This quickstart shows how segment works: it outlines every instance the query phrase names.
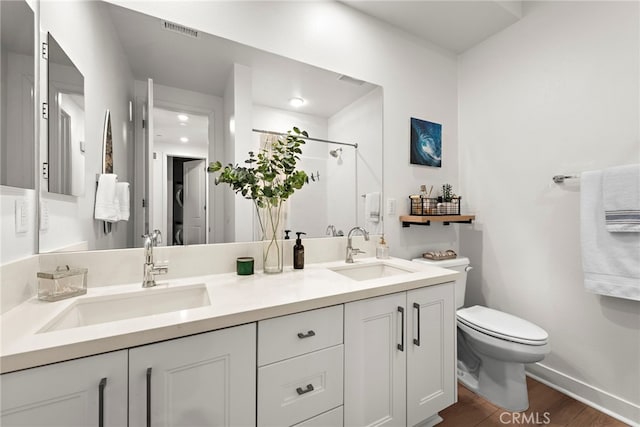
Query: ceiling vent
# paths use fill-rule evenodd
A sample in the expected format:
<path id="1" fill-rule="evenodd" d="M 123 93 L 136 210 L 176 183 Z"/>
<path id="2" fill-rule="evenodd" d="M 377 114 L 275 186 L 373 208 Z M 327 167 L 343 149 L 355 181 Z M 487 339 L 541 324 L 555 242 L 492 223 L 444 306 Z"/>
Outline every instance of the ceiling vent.
<path id="1" fill-rule="evenodd" d="M 339 75 L 338 80 L 348 83 L 353 84 L 358 86 L 362 86 L 366 82 L 346 75 Z"/>
<path id="2" fill-rule="evenodd" d="M 168 21 L 162 21 L 162 27 L 166 30 L 181 34 L 189 37 L 196 38 L 198 37 L 198 31 L 194 29 L 178 24 Z"/>

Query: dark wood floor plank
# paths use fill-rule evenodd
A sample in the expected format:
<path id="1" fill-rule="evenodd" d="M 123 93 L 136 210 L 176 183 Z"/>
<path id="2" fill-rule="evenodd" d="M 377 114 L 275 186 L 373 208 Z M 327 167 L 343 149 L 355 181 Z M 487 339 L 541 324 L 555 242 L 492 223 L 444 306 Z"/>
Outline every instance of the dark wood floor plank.
<path id="1" fill-rule="evenodd" d="M 437 426 L 448 427 L 457 427 L 464 426 L 473 427 L 488 417 L 499 408 L 484 399 L 459 384 L 458 391 L 458 402 L 454 405 L 440 412 L 440 416 L 445 420 Z"/>
<path id="2" fill-rule="evenodd" d="M 595 409 L 587 406 L 584 411 L 583 411 L 566 426 L 569 427 L 626 427 L 627 425 L 619 421 L 608 415 L 598 411 Z"/>
<path id="3" fill-rule="evenodd" d="M 530 405 L 528 410 L 521 413 L 512 413 L 497 407 L 459 384 L 458 388 L 459 402 L 443 411 L 439 415 L 445 420 L 438 426 L 453 427 L 481 427 L 528 426 L 569 427 L 625 427 L 625 424 L 556 390 L 528 377 L 527 384 Z"/>

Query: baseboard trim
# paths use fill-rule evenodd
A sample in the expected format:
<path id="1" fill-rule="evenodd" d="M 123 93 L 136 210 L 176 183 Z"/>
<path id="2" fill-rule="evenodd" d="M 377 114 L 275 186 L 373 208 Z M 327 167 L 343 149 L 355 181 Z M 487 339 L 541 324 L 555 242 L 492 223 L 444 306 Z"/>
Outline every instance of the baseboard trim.
<path id="1" fill-rule="evenodd" d="M 585 383 L 547 366 L 539 363 L 527 365 L 526 370 L 527 375 L 538 381 L 606 414 L 619 420 L 631 426 L 640 427 L 640 406 Z"/>

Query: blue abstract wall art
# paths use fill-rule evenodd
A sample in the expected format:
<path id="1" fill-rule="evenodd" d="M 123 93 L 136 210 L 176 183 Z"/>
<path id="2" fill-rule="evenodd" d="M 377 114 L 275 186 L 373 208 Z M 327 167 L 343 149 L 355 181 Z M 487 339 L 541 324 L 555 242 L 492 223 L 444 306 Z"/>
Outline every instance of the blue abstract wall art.
<path id="1" fill-rule="evenodd" d="M 411 118 L 411 140 L 410 163 L 413 164 L 437 167 L 441 167 L 442 139 L 442 125 L 440 124 L 414 118 Z"/>

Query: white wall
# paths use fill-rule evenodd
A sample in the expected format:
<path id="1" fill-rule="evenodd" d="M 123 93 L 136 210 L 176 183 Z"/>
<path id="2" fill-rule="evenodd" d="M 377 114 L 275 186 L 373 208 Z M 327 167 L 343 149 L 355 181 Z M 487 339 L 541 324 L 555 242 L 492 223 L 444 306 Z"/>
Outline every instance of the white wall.
<path id="1" fill-rule="evenodd" d="M 264 50 L 380 85 L 384 88 L 384 197 L 397 199 L 399 215 L 408 212 L 408 195 L 417 192 L 421 183 L 439 185 L 448 181 L 456 187 L 458 182 L 457 141 L 457 64 L 455 56 L 406 34 L 337 2 L 156 2 L 109 0 L 115 4 L 183 24 Z M 429 248 L 457 248 L 457 226 L 445 227 L 441 225 L 403 229 L 397 217 L 387 217 L 385 232 L 393 256 L 414 257 Z M 409 133 L 410 117 L 417 117 L 443 124 L 443 168 L 439 169 L 409 165 Z"/>
<path id="2" fill-rule="evenodd" d="M 579 181 L 556 186 L 550 179 L 554 174 L 579 172 L 640 161 L 639 106 L 639 6 L 637 2 L 526 2 L 522 20 L 460 56 L 459 74 L 461 190 L 472 210 L 477 213 L 477 225 L 461 232 L 461 250 L 476 268 L 470 273 L 466 304 L 483 304 L 524 317 L 549 331 L 552 353 L 531 370 L 605 407 L 640 423 L 640 307 L 637 302 L 590 294 L 583 288 L 579 231 Z"/>
<path id="3" fill-rule="evenodd" d="M 85 160 L 86 168 L 85 195 L 80 197 L 67 196 L 44 193 L 42 197 L 48 206 L 50 218 L 48 230 L 40 232 L 40 251 L 48 251 L 86 240 L 90 249 L 125 247 L 129 244 L 133 229 L 133 221 L 118 223 L 111 234 L 105 235 L 102 231 L 102 223 L 93 219 L 96 181 L 96 174 L 102 171 L 102 144 L 105 112 L 108 108 L 111 112 L 113 143 L 114 171 L 121 181 L 131 181 L 133 176 L 133 150 L 132 125 L 129 121 L 129 101 L 133 101 L 134 80 L 116 32 L 103 5 L 97 2 L 42 1 L 40 5 L 41 31 L 50 31 L 83 75 L 85 84 L 85 131 L 86 145 Z M 46 144 L 46 121 L 41 120 L 41 143 Z M 41 150 L 41 156 L 46 156 L 46 151 Z M 41 78 L 46 79 L 45 68 Z M 46 182 L 40 184 L 46 189 Z"/>
<path id="4" fill-rule="evenodd" d="M 35 234 L 38 228 L 37 218 L 35 212 L 35 190 L 31 189 L 26 189 L 4 186 L 0 186 L 0 265 L 27 257 L 35 253 Z M 15 211 L 16 201 L 25 203 L 25 212 L 27 216 L 26 220 L 27 224 L 26 232 L 17 232 L 16 225 L 16 216 Z"/>

